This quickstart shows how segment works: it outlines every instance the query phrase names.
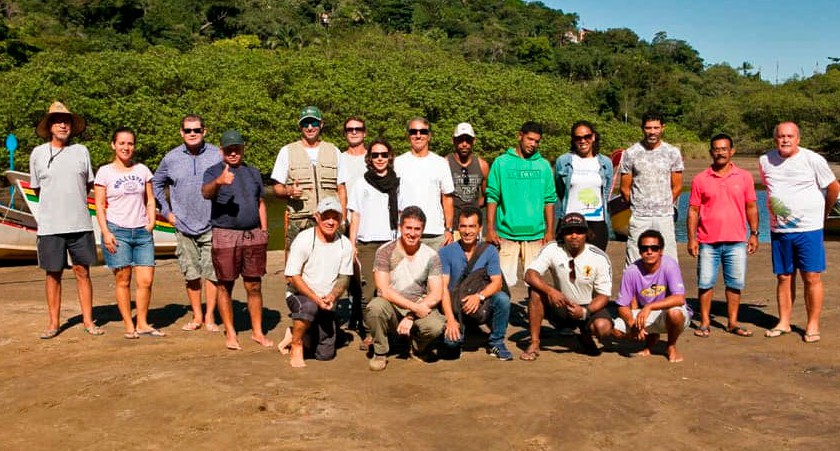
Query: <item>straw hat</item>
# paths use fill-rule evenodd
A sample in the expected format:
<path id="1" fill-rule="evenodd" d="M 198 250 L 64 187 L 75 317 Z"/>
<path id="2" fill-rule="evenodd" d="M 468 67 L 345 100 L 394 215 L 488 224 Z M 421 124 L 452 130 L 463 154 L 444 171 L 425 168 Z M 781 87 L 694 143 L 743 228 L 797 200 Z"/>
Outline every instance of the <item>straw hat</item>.
<path id="1" fill-rule="evenodd" d="M 71 113 L 62 102 L 55 101 L 51 104 L 47 113 L 41 119 L 36 128 L 36 134 L 43 139 L 50 139 L 51 135 L 49 121 L 52 116 L 58 114 L 66 114 L 71 116 L 71 130 L 70 137 L 77 136 L 81 134 L 86 129 L 86 122 L 81 116 Z"/>

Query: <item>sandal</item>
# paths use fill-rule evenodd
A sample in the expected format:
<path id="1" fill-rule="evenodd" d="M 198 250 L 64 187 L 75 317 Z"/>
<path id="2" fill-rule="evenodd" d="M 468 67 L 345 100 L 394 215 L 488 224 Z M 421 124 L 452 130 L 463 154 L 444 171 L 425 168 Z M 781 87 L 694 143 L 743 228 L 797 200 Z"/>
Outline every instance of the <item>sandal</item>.
<path id="1" fill-rule="evenodd" d="M 165 337 L 166 335 L 165 333 L 153 328 L 152 329 L 140 331 L 136 331 L 137 334 L 143 336 L 147 336 L 159 338 L 161 337 Z"/>
<path id="2" fill-rule="evenodd" d="M 206 331 L 214 333 L 220 332 L 221 330 L 219 326 L 217 324 L 213 323 L 205 323 L 204 326 Z"/>
<path id="3" fill-rule="evenodd" d="M 790 329 L 786 330 L 782 329 L 774 328 L 765 331 L 764 336 L 767 338 L 774 338 L 779 337 L 783 335 L 791 333 Z"/>
<path id="4" fill-rule="evenodd" d="M 194 331 L 200 329 L 202 325 L 201 323 L 198 323 L 191 321 L 187 323 L 181 328 L 184 331 Z"/>
<path id="5" fill-rule="evenodd" d="M 805 333 L 803 336 L 803 341 L 806 343 L 814 343 L 819 342 L 821 338 L 820 336 L 820 332 L 815 332 L 811 333 Z"/>
<path id="6" fill-rule="evenodd" d="M 747 329 L 740 326 L 737 326 L 727 329 L 727 332 L 738 336 L 745 337 L 751 337 L 753 334 L 753 332 Z"/>
<path id="7" fill-rule="evenodd" d="M 521 354 L 519 358 L 524 361 L 536 361 L 540 354 L 539 351 L 529 350 L 527 350 Z"/>
<path id="8" fill-rule="evenodd" d="M 126 339 L 139 339 L 140 337 L 137 331 L 132 331 L 134 332 L 128 332 L 124 333 L 123 337 Z"/>
<path id="9" fill-rule="evenodd" d="M 90 327 L 85 327 L 84 330 L 87 334 L 94 336 L 100 336 L 105 334 L 105 330 L 95 325 Z"/>
<path id="10" fill-rule="evenodd" d="M 59 329 L 57 328 L 55 329 L 50 329 L 46 330 L 40 334 L 39 338 L 45 340 L 51 339 L 55 337 L 59 334 Z"/>
<path id="11" fill-rule="evenodd" d="M 694 335 L 701 338 L 709 338 L 711 333 L 710 331 L 710 327 L 708 326 L 700 326 L 694 331 Z"/>

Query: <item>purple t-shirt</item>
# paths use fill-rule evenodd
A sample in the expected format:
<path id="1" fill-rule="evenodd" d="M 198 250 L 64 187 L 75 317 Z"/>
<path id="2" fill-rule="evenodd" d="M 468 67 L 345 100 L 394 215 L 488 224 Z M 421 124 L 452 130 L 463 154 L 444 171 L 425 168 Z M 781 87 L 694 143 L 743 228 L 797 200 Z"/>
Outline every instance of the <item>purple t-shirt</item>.
<path id="1" fill-rule="evenodd" d="M 119 171 L 112 163 L 101 167 L 97 172 L 94 182 L 97 185 L 105 187 L 107 203 L 106 220 L 122 228 L 134 228 L 145 227 L 149 222 L 146 206 L 146 185 L 152 178 L 152 173 L 145 165 L 136 163 L 127 171 Z"/>
<path id="2" fill-rule="evenodd" d="M 641 259 L 626 268 L 623 274 L 619 296 L 616 302 L 619 306 L 629 307 L 633 299 L 637 300 L 639 307 L 661 300 L 668 296 L 675 294 L 685 294 L 685 288 L 678 263 L 671 257 L 663 255 L 659 270 L 649 274 L 644 274 L 641 269 Z"/>

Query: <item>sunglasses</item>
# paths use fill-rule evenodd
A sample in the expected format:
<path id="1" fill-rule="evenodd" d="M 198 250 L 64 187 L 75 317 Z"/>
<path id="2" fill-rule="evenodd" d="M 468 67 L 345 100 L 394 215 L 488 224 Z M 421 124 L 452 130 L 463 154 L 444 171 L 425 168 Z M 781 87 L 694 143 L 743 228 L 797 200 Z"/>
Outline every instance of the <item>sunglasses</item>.
<path id="1" fill-rule="evenodd" d="M 468 173 L 468 169 L 465 167 L 461 167 L 462 181 L 463 186 L 468 186 L 470 181 L 470 178 Z"/>
<path id="2" fill-rule="evenodd" d="M 590 134 L 580 135 L 576 135 L 571 138 L 575 141 L 587 140 L 587 141 L 592 139 L 594 135 L 591 132 Z"/>
<path id="3" fill-rule="evenodd" d="M 463 135 L 458 137 L 454 138 L 456 143 L 460 143 L 465 142 L 472 144 L 474 143 L 474 138 L 467 135 Z"/>
<path id="4" fill-rule="evenodd" d="M 182 128 L 183 132 L 186 134 L 200 134 L 203 132 L 203 128 L 199 127 L 201 128 Z"/>
<path id="5" fill-rule="evenodd" d="M 661 246 L 657 245 L 640 245 L 639 247 L 640 253 L 644 253 L 648 251 L 657 252 L 661 251 Z"/>
<path id="6" fill-rule="evenodd" d="M 345 133 L 361 133 L 366 131 L 366 127 L 346 127 L 345 129 Z"/>
<path id="7" fill-rule="evenodd" d="M 387 159 L 389 157 L 389 153 L 387 152 L 371 152 L 370 155 L 371 155 L 371 159 L 383 158 Z"/>
<path id="8" fill-rule="evenodd" d="M 321 126 L 321 121 L 316 119 L 306 119 L 300 122 L 300 127 L 303 128 L 311 127 L 313 128 L 317 128 Z"/>
<path id="9" fill-rule="evenodd" d="M 427 128 L 422 129 L 418 129 L 410 128 L 412 129 L 408 129 L 408 134 L 411 136 L 418 134 L 423 135 L 425 136 L 430 134 L 430 130 Z"/>
<path id="10" fill-rule="evenodd" d="M 568 263 L 569 270 L 569 274 L 568 274 L 570 282 L 573 283 L 576 281 L 576 273 L 575 268 L 574 259 L 570 259 Z"/>

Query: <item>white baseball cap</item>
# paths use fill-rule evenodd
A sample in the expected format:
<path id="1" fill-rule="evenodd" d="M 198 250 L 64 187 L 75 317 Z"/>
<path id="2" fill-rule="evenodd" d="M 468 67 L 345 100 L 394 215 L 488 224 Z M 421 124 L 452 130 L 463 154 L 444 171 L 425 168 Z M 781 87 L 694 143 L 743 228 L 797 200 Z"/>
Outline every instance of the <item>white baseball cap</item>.
<path id="1" fill-rule="evenodd" d="M 453 134 L 453 137 L 457 137 L 467 135 L 474 138 L 475 137 L 475 133 L 472 126 L 468 123 L 464 122 L 457 125 Z"/>
<path id="2" fill-rule="evenodd" d="M 319 202 L 317 206 L 317 211 L 320 215 L 328 211 L 334 211 L 340 213 L 342 213 L 341 205 L 337 198 L 333 197 L 326 197 Z"/>

